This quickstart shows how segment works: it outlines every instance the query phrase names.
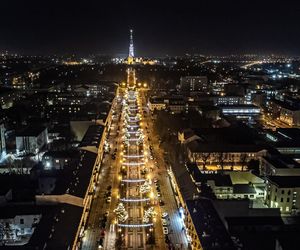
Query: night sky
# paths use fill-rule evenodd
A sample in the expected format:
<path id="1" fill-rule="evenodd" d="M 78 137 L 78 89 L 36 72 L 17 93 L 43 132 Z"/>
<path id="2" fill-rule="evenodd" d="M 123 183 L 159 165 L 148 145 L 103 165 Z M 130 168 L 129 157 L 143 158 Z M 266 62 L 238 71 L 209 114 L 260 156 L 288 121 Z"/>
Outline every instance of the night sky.
<path id="1" fill-rule="evenodd" d="M 84 55 L 94 53 L 110 54 L 127 53 L 128 41 L 128 29 L 133 27 L 136 53 L 141 56 L 181 55 L 185 53 L 222 54 L 255 53 L 269 54 L 268 53 L 300 55 L 300 1 L 294 0 L 259 0 L 196 0 L 166 1 L 126 1 L 100 0 L 96 1 L 34 0 L 2 0 L 0 6 L 0 49 L 25 54 L 55 54 L 74 53 Z"/>

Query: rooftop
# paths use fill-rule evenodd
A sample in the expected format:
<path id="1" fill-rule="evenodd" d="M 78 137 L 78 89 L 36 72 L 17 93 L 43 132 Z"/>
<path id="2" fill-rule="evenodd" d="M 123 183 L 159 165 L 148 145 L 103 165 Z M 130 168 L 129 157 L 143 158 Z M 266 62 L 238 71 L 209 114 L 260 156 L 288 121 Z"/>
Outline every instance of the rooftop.
<path id="1" fill-rule="evenodd" d="M 280 154 L 278 155 L 272 155 L 271 157 L 269 156 L 265 156 L 262 158 L 271 164 L 276 168 L 280 169 L 281 168 L 300 168 L 300 164 L 298 163 L 290 157 L 285 155 Z"/>
<path id="2" fill-rule="evenodd" d="M 283 136 L 287 139 L 293 140 L 298 139 L 300 139 L 300 129 L 296 128 L 279 128 L 275 131 L 279 134 Z"/>
<path id="3" fill-rule="evenodd" d="M 100 125 L 90 125 L 81 142 L 79 147 L 94 146 L 98 148 L 98 147 L 100 143 L 101 139 L 104 129 L 104 127 Z"/>
<path id="4" fill-rule="evenodd" d="M 175 176 L 178 186 L 182 195 L 185 200 L 192 199 L 193 199 L 195 195 L 198 195 L 198 190 L 189 173 L 185 167 L 179 164 L 173 164 L 172 167 L 173 172 Z"/>
<path id="5" fill-rule="evenodd" d="M 266 181 L 250 172 L 242 171 L 244 172 L 235 171 L 227 173 L 230 175 L 231 180 L 233 184 L 250 184 L 248 183 L 257 184 L 261 184 L 266 183 L 264 182 Z"/>
<path id="6" fill-rule="evenodd" d="M 188 147 L 191 152 L 208 152 L 206 153 L 215 152 L 223 153 L 230 152 L 239 152 L 243 153 L 243 152 L 247 153 L 258 152 L 264 149 L 264 147 L 258 145 L 252 144 L 233 144 L 221 142 L 209 143 L 204 143 L 199 140 L 195 140 L 188 143 Z"/>
<path id="7" fill-rule="evenodd" d="M 41 134 L 45 129 L 46 131 L 46 128 L 44 127 L 39 126 L 37 127 L 28 127 L 24 129 L 23 130 L 16 133 L 16 136 L 37 136 Z"/>
<path id="8" fill-rule="evenodd" d="M 274 99 L 273 99 L 270 101 L 276 104 L 285 109 L 292 111 L 299 111 L 300 109 L 297 107 L 290 105 L 289 103 Z"/>
<path id="9" fill-rule="evenodd" d="M 229 227 L 233 225 L 280 225 L 280 226 L 284 224 L 282 218 L 279 216 L 245 216 L 241 217 L 230 217 L 226 218 L 227 223 L 228 221 Z"/>
<path id="10" fill-rule="evenodd" d="M 67 193 L 79 197 L 84 198 L 87 191 L 90 180 L 93 170 L 94 166 L 97 156 L 97 154 L 87 151 L 82 151 L 80 157 L 80 161 L 78 165 L 71 167 L 58 171 L 54 175 L 57 179 L 55 184 L 55 188 L 52 194 L 62 194 Z M 42 176 L 47 178 L 49 175 L 48 173 Z"/>
<path id="11" fill-rule="evenodd" d="M 43 155 L 43 159 L 45 157 L 62 158 L 70 158 L 74 159 L 79 158 L 79 152 L 75 150 L 69 150 L 67 151 L 48 151 Z"/>
<path id="12" fill-rule="evenodd" d="M 206 199 L 199 199 L 195 200 L 190 200 L 186 201 L 187 208 L 190 214 L 198 236 L 201 242 L 201 244 L 204 250 L 211 250 L 218 249 L 227 250 L 231 250 L 235 249 L 232 241 L 225 227 L 217 213 L 213 205 L 210 200 Z"/>
<path id="13" fill-rule="evenodd" d="M 256 194 L 256 192 L 255 188 L 248 184 L 237 184 L 233 185 L 233 193 L 236 194 Z"/>
<path id="14" fill-rule="evenodd" d="M 215 182 L 215 186 L 224 186 L 228 187 L 232 186 L 232 183 L 229 175 L 219 174 L 204 174 L 203 177 L 203 179 L 209 180 L 213 180 Z"/>
<path id="15" fill-rule="evenodd" d="M 270 182 L 281 188 L 291 188 L 300 187 L 300 176 L 269 176 L 268 179 Z"/>

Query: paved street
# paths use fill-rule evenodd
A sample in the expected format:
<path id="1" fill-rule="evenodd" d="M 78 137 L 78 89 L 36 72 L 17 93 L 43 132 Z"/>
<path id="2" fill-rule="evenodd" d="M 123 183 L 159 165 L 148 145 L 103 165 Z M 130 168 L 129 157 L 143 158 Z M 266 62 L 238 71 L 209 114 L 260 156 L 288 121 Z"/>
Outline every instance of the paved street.
<path id="1" fill-rule="evenodd" d="M 169 237 L 175 249 L 188 249 L 188 245 L 187 238 L 183 230 L 183 223 L 181 218 L 179 212 L 169 177 L 167 171 L 166 164 L 164 160 L 164 152 L 162 148 L 159 143 L 159 138 L 153 126 L 153 122 L 150 115 L 147 120 L 148 123 L 149 133 L 151 135 L 151 145 L 153 146 L 155 159 L 153 160 L 157 162 L 158 169 L 156 167 L 155 173 L 161 183 L 162 197 L 166 205 L 161 206 L 161 210 L 169 213 L 170 217 L 170 226 L 169 224 L 170 232 Z"/>
<path id="2" fill-rule="evenodd" d="M 114 249 L 187 249 L 187 240 L 183 229 L 183 225 L 168 175 L 164 159 L 164 153 L 160 146 L 157 134 L 153 127 L 153 122 L 147 104 L 144 91 L 124 88 L 120 92 L 119 101 L 114 109 L 112 122 L 109 135 L 107 139 L 110 146 L 109 154 L 106 154 L 103 160 L 98 184 L 96 188 L 83 243 L 82 249 L 104 248 L 109 250 Z M 162 215 L 166 224 L 163 231 Z M 130 80 L 136 77 L 129 77 Z"/>

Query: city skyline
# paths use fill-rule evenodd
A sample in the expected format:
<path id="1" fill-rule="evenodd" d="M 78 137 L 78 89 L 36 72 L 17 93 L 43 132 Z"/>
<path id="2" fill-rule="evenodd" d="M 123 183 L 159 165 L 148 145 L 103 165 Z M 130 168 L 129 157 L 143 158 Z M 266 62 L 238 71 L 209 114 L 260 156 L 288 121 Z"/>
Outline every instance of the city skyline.
<path id="1" fill-rule="evenodd" d="M 215 0 L 188 1 L 180 3 L 145 3 L 125 0 L 120 3 L 93 1 L 80 3 L 48 1 L 42 5 L 37 1 L 19 2 L 12 0 L 4 2 L 0 19 L 1 36 L 0 41 L 0 250 L 23 249 L 66 250 L 255 250 L 299 250 L 300 216 L 300 55 L 298 25 L 300 4 L 275 1 L 244 1 L 230 0 L 220 3 Z"/>
<path id="2" fill-rule="evenodd" d="M 243 1 L 243 3 L 233 0 L 220 3 L 216 1 L 203 1 L 195 3 L 190 1 L 183 3 L 172 3 L 168 1 L 163 3 L 153 2 L 147 5 L 136 1 L 123 1 L 116 4 L 93 1 L 84 4 L 76 4 L 69 1 L 60 2 L 56 1 L 47 2 L 42 5 L 34 0 L 23 3 L 16 1 L 5 1 L 2 6 L 3 12 L 0 25 L 2 32 L 0 43 L 0 49 L 22 54 L 69 54 L 73 53 L 85 55 L 90 54 L 127 54 L 128 30 L 134 28 L 137 55 L 142 56 L 182 55 L 186 53 L 221 54 L 241 54 L 248 53 L 296 55 L 300 54 L 299 44 L 300 37 L 297 26 L 299 18 L 300 4 L 294 1 L 288 1 L 283 5 L 278 1 Z"/>

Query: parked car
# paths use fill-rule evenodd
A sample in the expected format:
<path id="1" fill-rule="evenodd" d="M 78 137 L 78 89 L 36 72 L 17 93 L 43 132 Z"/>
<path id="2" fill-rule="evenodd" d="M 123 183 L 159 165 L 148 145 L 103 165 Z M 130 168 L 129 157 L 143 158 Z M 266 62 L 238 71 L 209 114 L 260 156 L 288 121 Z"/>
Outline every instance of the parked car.
<path id="1" fill-rule="evenodd" d="M 163 200 L 162 201 L 160 198 L 159 203 L 160 206 L 164 206 L 164 204 L 165 204 Z"/>
<path id="2" fill-rule="evenodd" d="M 167 220 L 166 219 L 162 219 L 162 225 L 164 226 L 168 226 Z"/>
<path id="3" fill-rule="evenodd" d="M 100 238 L 97 242 L 98 246 L 98 250 L 99 249 L 103 248 L 103 238 Z"/>
<path id="4" fill-rule="evenodd" d="M 167 235 L 169 233 L 168 228 L 164 226 L 163 229 L 163 234 Z"/>
<path id="5" fill-rule="evenodd" d="M 163 212 L 161 217 L 163 218 L 167 218 L 169 216 L 167 212 Z"/>

